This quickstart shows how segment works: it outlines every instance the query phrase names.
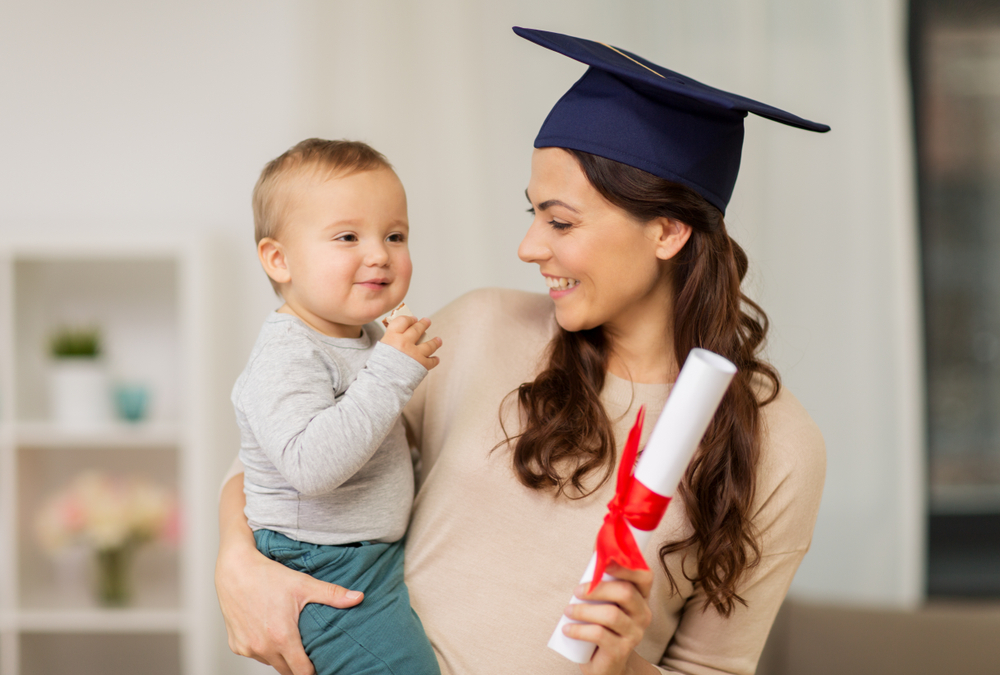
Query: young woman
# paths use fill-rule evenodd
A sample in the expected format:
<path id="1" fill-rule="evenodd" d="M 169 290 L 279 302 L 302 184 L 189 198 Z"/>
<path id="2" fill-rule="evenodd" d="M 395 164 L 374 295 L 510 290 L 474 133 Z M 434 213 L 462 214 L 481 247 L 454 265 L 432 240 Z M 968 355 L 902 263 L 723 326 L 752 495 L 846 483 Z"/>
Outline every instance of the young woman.
<path id="1" fill-rule="evenodd" d="M 748 258 L 726 232 L 723 213 L 737 175 L 746 110 L 814 131 L 825 128 L 749 100 L 706 87 L 613 47 L 556 34 L 516 29 L 520 35 L 592 66 L 554 108 L 536 139 L 527 194 L 534 217 L 518 255 L 539 268 L 550 290 L 548 296 L 490 289 L 465 295 L 434 316 L 433 329 L 444 340 L 440 363 L 419 388 L 404 414 L 423 461 L 406 548 L 406 575 L 412 598 L 445 673 L 751 673 L 792 578 L 809 545 L 821 494 L 825 463 L 822 439 L 811 419 L 758 354 L 768 326 L 764 313 L 740 291 Z M 641 404 L 655 421 L 686 354 L 700 346 L 729 358 L 739 369 L 674 500 L 644 553 L 652 571 L 608 570 L 621 581 L 601 583 L 588 597 L 605 603 L 568 605 L 611 496 L 619 451 Z M 242 509 L 241 481 L 235 476 L 224 487 L 217 586 L 233 650 L 297 675 L 312 672 L 296 632 L 298 613 L 308 601 L 348 608 L 359 601 L 357 590 L 321 584 L 257 555 Z M 544 647 L 563 611 L 582 623 L 567 625 L 567 634 L 598 645 L 592 661 L 579 667 Z"/>

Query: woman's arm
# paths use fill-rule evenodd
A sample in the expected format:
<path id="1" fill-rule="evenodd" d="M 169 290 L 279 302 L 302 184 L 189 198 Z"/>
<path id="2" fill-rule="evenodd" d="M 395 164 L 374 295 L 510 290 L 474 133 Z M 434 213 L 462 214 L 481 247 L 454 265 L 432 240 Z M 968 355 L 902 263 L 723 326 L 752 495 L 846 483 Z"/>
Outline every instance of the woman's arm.
<path id="1" fill-rule="evenodd" d="M 310 602 L 346 608 L 362 602 L 363 595 L 292 570 L 266 557 L 257 551 L 254 538 L 244 515 L 243 473 L 239 473 L 230 478 L 223 487 L 220 497 L 220 545 L 215 574 L 216 587 L 229 638 L 229 646 L 234 653 L 252 658 L 272 666 L 283 675 L 313 675 L 314 669 L 303 648 L 298 627 L 298 618 L 303 607 Z"/>

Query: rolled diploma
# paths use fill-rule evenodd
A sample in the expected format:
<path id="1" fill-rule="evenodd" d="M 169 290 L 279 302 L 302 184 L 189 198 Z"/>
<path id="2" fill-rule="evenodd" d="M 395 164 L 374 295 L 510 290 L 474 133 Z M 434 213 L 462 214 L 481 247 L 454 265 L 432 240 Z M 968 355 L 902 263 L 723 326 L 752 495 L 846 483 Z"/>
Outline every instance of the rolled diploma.
<path id="1" fill-rule="evenodd" d="M 652 491 L 662 496 L 672 497 L 692 458 L 736 370 L 735 366 L 726 359 L 708 350 L 697 348 L 690 352 L 635 468 L 634 478 Z M 580 623 L 569 619 L 564 614 L 557 625 L 547 646 L 576 664 L 588 663 L 597 647 L 593 643 L 572 639 L 563 634 L 563 627 L 568 623 Z M 645 548 L 653 531 L 643 531 L 629 525 L 640 549 Z M 595 551 L 580 583 L 589 582 L 593 576 L 596 565 Z M 586 602 L 574 596 L 570 600 L 571 604 Z M 609 574 L 603 574 L 602 581 L 614 580 Z"/>

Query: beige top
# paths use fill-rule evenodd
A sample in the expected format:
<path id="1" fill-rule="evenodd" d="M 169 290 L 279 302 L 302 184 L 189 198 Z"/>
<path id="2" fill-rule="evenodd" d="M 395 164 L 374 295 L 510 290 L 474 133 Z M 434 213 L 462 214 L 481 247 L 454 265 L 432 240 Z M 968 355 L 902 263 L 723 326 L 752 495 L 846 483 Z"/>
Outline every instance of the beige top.
<path id="1" fill-rule="evenodd" d="M 406 545 L 406 577 L 412 602 L 440 659 L 443 675 L 579 675 L 579 667 L 545 647 L 590 558 L 598 530 L 614 488 L 613 479 L 588 498 L 573 501 L 530 489 L 518 482 L 505 449 L 491 450 L 503 438 L 498 419 L 499 402 L 520 384 L 534 379 L 556 327 L 548 296 L 490 288 L 466 294 L 433 316 L 432 333 L 443 337 L 439 365 L 424 379 L 404 413 L 422 452 L 418 489 Z M 704 605 L 704 595 L 683 577 L 680 552 L 667 559 L 681 592 L 672 595 L 655 551 L 663 541 L 683 539 L 691 530 L 682 500 L 673 500 L 644 554 L 655 574 L 650 603 L 653 619 L 637 652 L 665 672 L 752 674 L 774 618 L 811 539 L 824 480 L 825 452 L 821 434 L 805 410 L 785 388 L 775 401 L 763 408 L 764 435 L 753 520 L 762 534 L 763 558 L 739 592 L 749 607 L 738 606 L 728 620 Z M 640 405 L 646 404 L 645 442 L 665 402 L 670 385 L 634 384 L 610 375 L 602 396 L 621 448 Z M 516 431 L 511 411 L 504 417 L 508 430 Z M 684 564 L 690 575 L 697 569 L 692 555 Z"/>
<path id="2" fill-rule="evenodd" d="M 420 386 L 404 413 L 422 453 L 418 490 L 406 546 L 406 577 L 413 604 L 441 661 L 443 674 L 480 675 L 498 673 L 545 675 L 578 674 L 580 668 L 545 646 L 589 560 L 614 484 L 611 479 L 590 497 L 574 501 L 524 487 L 514 475 L 508 450 L 492 450 L 503 437 L 498 416 L 499 402 L 520 384 L 534 379 L 556 327 L 548 296 L 491 289 L 471 292 L 434 315 L 432 332 L 442 337 L 441 361 Z M 674 499 L 644 554 L 656 573 L 650 603 L 654 619 L 637 651 L 666 672 L 701 673 L 753 673 L 774 617 L 811 539 L 825 474 L 825 448 L 817 427 L 796 399 L 783 388 L 777 400 L 763 408 L 764 437 L 753 519 L 762 534 L 763 558 L 739 593 L 748 602 L 727 619 L 704 607 L 703 593 L 683 577 L 681 552 L 667 559 L 681 592 L 672 595 L 655 550 L 664 542 L 685 537 L 691 530 L 682 501 Z M 610 375 L 602 396 L 621 449 L 640 404 L 647 407 L 643 444 L 665 403 L 670 385 L 634 384 Z M 507 429 L 516 433 L 515 405 L 504 416 Z M 690 575 L 697 569 L 692 555 L 684 564 Z"/>

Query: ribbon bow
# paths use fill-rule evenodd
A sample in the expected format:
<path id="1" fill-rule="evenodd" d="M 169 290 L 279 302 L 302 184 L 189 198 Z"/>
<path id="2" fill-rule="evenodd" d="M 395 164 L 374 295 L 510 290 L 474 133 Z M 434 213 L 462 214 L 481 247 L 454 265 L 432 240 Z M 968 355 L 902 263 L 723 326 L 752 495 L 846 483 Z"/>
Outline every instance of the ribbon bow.
<path id="1" fill-rule="evenodd" d="M 587 593 L 592 592 L 601 579 L 608 564 L 613 561 L 629 569 L 646 570 L 648 566 L 628 524 L 642 530 L 652 530 L 657 526 L 670 501 L 670 497 L 665 497 L 650 490 L 635 478 L 633 474 L 644 417 L 644 407 L 640 407 L 636 420 L 629 434 L 618 471 L 615 495 L 608 504 L 608 511 L 597 537 L 596 550 L 596 568 Z"/>

